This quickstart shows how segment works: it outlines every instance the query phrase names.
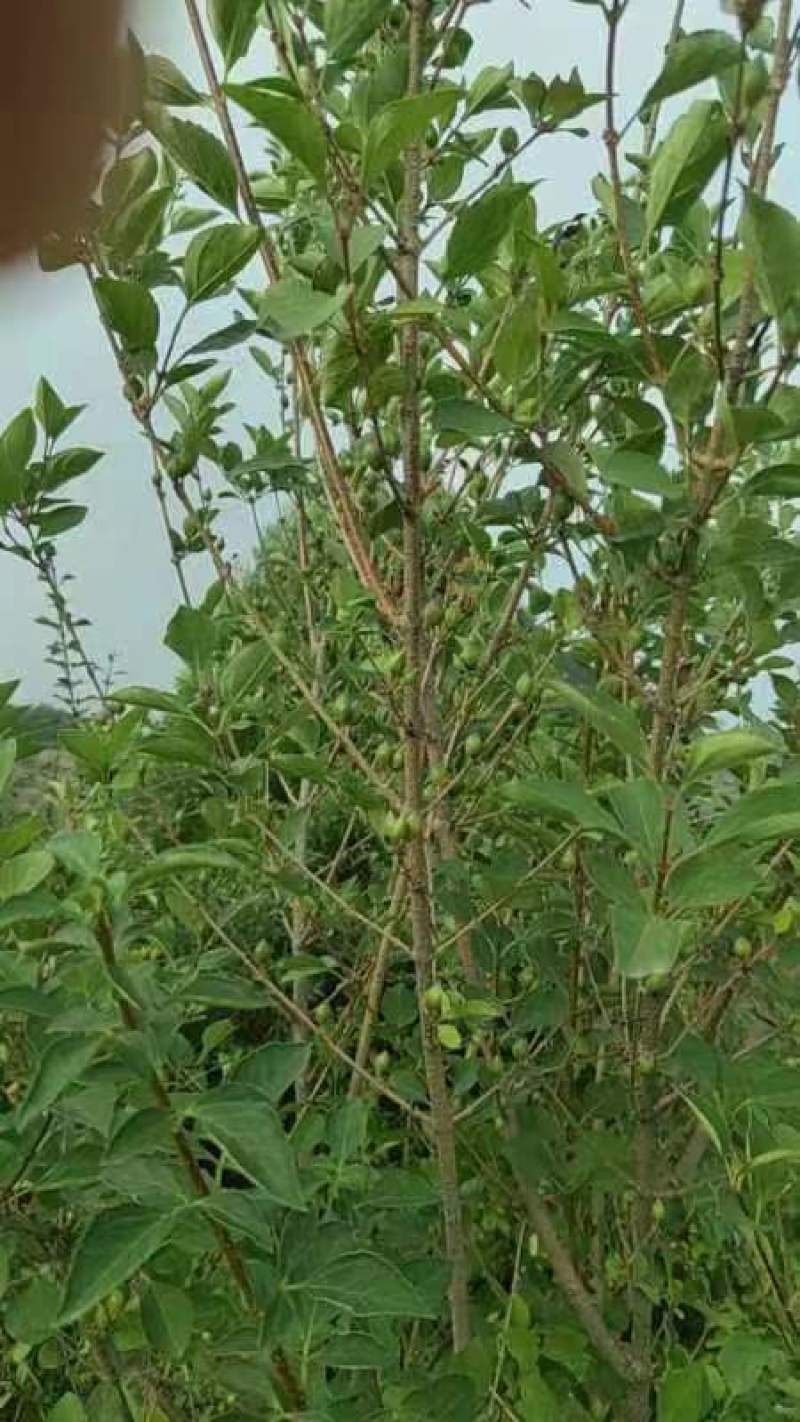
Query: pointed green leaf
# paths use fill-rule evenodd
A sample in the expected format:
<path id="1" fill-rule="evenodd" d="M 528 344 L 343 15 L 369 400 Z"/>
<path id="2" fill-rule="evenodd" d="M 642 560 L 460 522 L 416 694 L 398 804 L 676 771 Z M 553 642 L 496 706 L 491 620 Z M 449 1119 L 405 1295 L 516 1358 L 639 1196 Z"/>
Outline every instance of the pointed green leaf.
<path id="1" fill-rule="evenodd" d="M 757 843 L 796 838 L 800 833 L 800 783 L 787 782 L 770 784 L 746 794 L 717 820 L 708 841 L 709 845 L 727 842 Z"/>
<path id="2" fill-rule="evenodd" d="M 331 321 L 341 309 L 347 297 L 347 288 L 342 288 L 332 295 L 317 290 L 299 278 L 287 277 L 274 284 L 261 299 L 259 311 L 261 325 L 268 323 L 275 326 L 283 337 L 290 341 L 310 333 Z"/>
<path id="3" fill-rule="evenodd" d="M 743 493 L 757 496 L 793 498 L 800 497 L 800 464 L 785 463 L 760 470 L 745 483 Z"/>
<path id="4" fill-rule="evenodd" d="M 700 160 L 706 152 L 712 125 L 718 124 L 721 111 L 718 102 L 697 100 L 677 119 L 656 152 L 650 172 L 646 219 L 645 245 L 663 221 L 669 205 L 685 181 L 693 162 Z"/>
<path id="5" fill-rule="evenodd" d="M 37 1068 L 26 1095 L 19 1108 L 18 1117 L 19 1130 L 24 1130 L 29 1124 L 51 1108 L 66 1089 L 79 1079 L 98 1053 L 101 1044 L 97 1038 L 60 1038 L 45 1049 L 38 1061 Z"/>
<path id="6" fill-rule="evenodd" d="M 732 769 L 758 758 L 779 753 L 782 749 L 773 736 L 754 729 L 738 728 L 708 734 L 690 746 L 687 758 L 686 775 L 693 779 L 703 774 L 725 769 Z"/>
<path id="7" fill-rule="evenodd" d="M 208 16 L 213 33 L 224 59 L 226 73 L 247 53 L 256 31 L 262 0 L 208 0 Z"/>
<path id="8" fill-rule="evenodd" d="M 238 188 L 236 174 L 226 149 L 220 140 L 208 130 L 192 122 L 174 118 L 163 107 L 149 103 L 146 107 L 146 118 L 149 128 L 181 170 L 204 192 L 236 216 L 238 207 Z"/>
<path id="9" fill-rule="evenodd" d="M 474 202 L 469 203 L 460 211 L 451 233 L 447 247 L 446 266 L 448 276 L 453 279 L 469 276 L 482 270 L 493 258 L 500 244 L 509 231 L 517 208 L 529 192 L 528 184 L 500 183 Z"/>
<path id="10" fill-rule="evenodd" d="M 145 77 L 147 98 L 156 104 L 162 104 L 167 106 L 188 107 L 198 106 L 204 104 L 204 98 L 193 86 L 174 62 L 170 59 L 157 54 L 150 54 L 145 57 Z"/>
<path id="11" fill-rule="evenodd" d="M 616 968 L 623 976 L 636 979 L 668 973 L 672 969 L 680 951 L 682 931 L 679 923 L 619 904 L 613 907 L 611 916 Z"/>
<path id="12" fill-rule="evenodd" d="M 647 760 L 647 746 L 635 711 L 602 692 L 595 690 L 588 694 L 566 682 L 553 683 L 553 691 L 558 701 L 571 707 L 589 722 L 603 736 L 610 741 L 624 754 L 641 764 Z"/>
<path id="13" fill-rule="evenodd" d="M 662 72 L 646 94 L 641 107 L 646 110 L 670 96 L 681 92 L 723 72 L 744 59 L 740 43 L 729 32 L 716 30 L 702 30 L 681 36 L 670 49 Z"/>
<path id="14" fill-rule="evenodd" d="M 87 831 L 74 831 L 64 830 L 51 837 L 48 843 L 48 848 L 58 862 L 72 874 L 90 880 L 98 876 L 101 868 L 102 843 L 98 835 Z"/>
<path id="15" fill-rule="evenodd" d="M 616 450 L 594 446 L 591 451 L 593 459 L 599 469 L 604 482 L 634 490 L 653 494 L 665 498 L 680 498 L 685 492 L 685 488 L 670 475 L 653 456 L 634 450 Z"/>
<path id="16" fill-rule="evenodd" d="M 267 81 L 261 84 L 227 85 L 226 90 L 230 97 L 265 129 L 317 179 L 323 179 L 326 170 L 327 150 L 324 131 L 319 121 L 302 101 L 268 86 Z"/>
<path id="17" fill-rule="evenodd" d="M 353 57 L 372 36 L 387 16 L 390 6 L 390 0 L 326 0 L 323 13 L 325 35 L 328 57 L 333 64 L 343 62 Z"/>
<path id="18" fill-rule="evenodd" d="M 577 783 L 524 779 L 513 782 L 504 789 L 504 796 L 520 809 L 547 813 L 554 818 L 574 824 L 585 830 L 605 832 L 620 837 L 621 832 L 612 817 Z"/>
<path id="19" fill-rule="evenodd" d="M 418 1290 L 393 1264 L 371 1252 L 361 1251 L 341 1256 L 327 1263 L 300 1286 L 310 1295 L 356 1316 L 370 1317 L 435 1318 L 436 1312 Z"/>
<path id="20" fill-rule="evenodd" d="M 172 1228 L 173 1219 L 170 1214 L 138 1206 L 119 1207 L 98 1215 L 91 1221 L 74 1253 L 67 1281 L 60 1319 L 61 1326 L 72 1323 L 138 1272 L 166 1241 Z"/>
<path id="21" fill-rule="evenodd" d="M 123 705 L 154 710 L 186 716 L 188 713 L 186 705 L 177 695 L 159 689 L 140 686 L 133 686 L 113 691 L 108 699 Z"/>
<path id="22" fill-rule="evenodd" d="M 237 1069 L 234 1080 L 235 1084 L 258 1088 L 273 1104 L 277 1104 L 281 1098 L 304 1073 L 309 1060 L 310 1050 L 306 1043 L 284 1043 L 274 1042 L 265 1045 L 247 1057 Z"/>
<path id="23" fill-rule="evenodd" d="M 188 302 L 195 304 L 215 295 L 232 281 L 257 252 L 261 237 L 259 227 L 237 224 L 222 224 L 205 230 L 194 237 L 188 246 L 184 259 L 184 287 Z"/>
<path id="24" fill-rule="evenodd" d="M 235 1166 L 280 1203 L 292 1209 L 305 1210 L 305 1200 L 300 1185 L 293 1151 L 276 1112 L 258 1093 L 238 1087 L 225 1087 L 201 1097 L 192 1103 L 191 1110 L 201 1127 L 215 1138 L 227 1153 Z"/>
<path id="25" fill-rule="evenodd" d="M 513 422 L 504 415 L 474 401 L 451 398 L 439 402 L 435 405 L 432 417 L 432 427 L 436 432 L 461 436 L 468 442 L 490 438 L 513 431 L 514 427 Z"/>
<path id="26" fill-rule="evenodd" d="M 19 501 L 23 493 L 26 471 L 34 452 L 36 441 L 36 425 L 32 412 L 25 408 L 8 424 L 0 437 L 0 508 L 9 506 Z"/>
<path id="27" fill-rule="evenodd" d="M 194 1324 L 194 1308 L 190 1297 L 182 1290 L 168 1283 L 159 1281 L 151 1284 L 142 1297 L 140 1306 L 143 1327 L 149 1341 L 156 1350 L 170 1358 L 179 1359 L 184 1355 L 190 1343 Z"/>
<path id="28" fill-rule="evenodd" d="M 201 610 L 184 606 L 179 608 L 170 621 L 164 640 L 165 645 L 192 669 L 196 670 L 207 666 L 213 657 L 218 645 L 218 628 L 213 618 Z"/>
<path id="29" fill-rule="evenodd" d="M 8 782 L 16 761 L 17 744 L 14 739 L 6 737 L 0 740 L 0 793 L 1 795 Z"/>
<path id="30" fill-rule="evenodd" d="M 80 1399 L 74 1392 L 64 1394 L 61 1398 L 47 1414 L 47 1422 L 87 1422 L 87 1415 Z"/>
<path id="31" fill-rule="evenodd" d="M 759 294 L 768 312 L 779 320 L 800 293 L 800 223 L 787 209 L 748 190 L 741 224 L 742 238 L 745 249 L 754 263 Z"/>
<path id="32" fill-rule="evenodd" d="M 133 281 L 100 276 L 93 284 L 102 315 L 110 327 L 121 339 L 126 350 L 132 353 L 148 350 L 155 346 L 158 335 L 160 320 L 158 307 L 151 293 L 140 283 Z"/>
<path id="33" fill-rule="evenodd" d="M 365 184 L 370 184 L 398 159 L 405 150 L 422 140 L 432 122 L 448 123 L 454 114 L 461 92 L 451 85 L 395 101 L 380 111 L 369 127 L 362 163 L 362 173 Z"/>
<path id="34" fill-rule="evenodd" d="M 4 862 L 0 867 L 0 903 L 4 903 L 11 899 L 30 893 L 48 876 L 54 866 L 54 861 L 51 854 L 43 850 L 32 850 Z"/>
<path id="35" fill-rule="evenodd" d="M 701 1422 L 707 1415 L 712 1405 L 712 1397 L 704 1365 L 700 1361 L 681 1367 L 674 1367 L 669 1370 L 660 1386 L 658 1394 L 658 1422 Z"/>
<path id="36" fill-rule="evenodd" d="M 762 882 L 762 876 L 752 855 L 734 851 L 727 845 L 700 850 L 679 860 L 674 866 L 667 880 L 666 890 L 670 906 L 677 909 L 700 909 L 725 904 L 746 896 L 756 890 Z"/>

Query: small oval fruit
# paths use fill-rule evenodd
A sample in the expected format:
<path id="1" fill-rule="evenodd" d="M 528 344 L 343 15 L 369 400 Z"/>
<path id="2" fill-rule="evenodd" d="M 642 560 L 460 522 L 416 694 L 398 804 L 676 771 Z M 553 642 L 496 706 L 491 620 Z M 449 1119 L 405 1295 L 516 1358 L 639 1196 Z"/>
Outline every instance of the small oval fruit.
<path id="1" fill-rule="evenodd" d="M 445 994 L 444 990 L 440 984 L 434 983 L 426 989 L 424 996 L 424 1000 L 427 1007 L 432 1011 L 439 1011 L 443 1004 L 445 998 Z"/>
<path id="2" fill-rule="evenodd" d="M 322 1025 L 331 1020 L 332 1012 L 330 1004 L 326 1001 L 322 1001 L 316 1006 L 313 1013 L 314 1018 L 318 1025 Z"/>
<path id="3" fill-rule="evenodd" d="M 516 130 L 512 126 L 507 126 L 501 131 L 499 140 L 501 149 L 506 156 L 510 156 L 517 152 L 519 145 L 519 136 Z"/>
<path id="4" fill-rule="evenodd" d="M 751 941 L 747 938 L 742 936 L 736 939 L 733 951 L 736 958 L 744 962 L 748 961 L 752 956 L 753 949 Z"/>
<path id="5" fill-rule="evenodd" d="M 656 1070 L 656 1061 L 654 1056 L 649 1053 L 642 1053 L 638 1059 L 638 1071 L 641 1076 L 646 1077 L 652 1076 Z"/>
<path id="6" fill-rule="evenodd" d="M 466 738 L 465 745 L 465 753 L 468 758 L 472 759 L 478 756 L 483 746 L 483 738 L 477 733 L 472 733 Z"/>
<path id="7" fill-rule="evenodd" d="M 376 1054 L 373 1063 L 373 1069 L 376 1076 L 384 1076 L 388 1072 L 391 1062 L 390 1053 L 386 1050 L 382 1050 Z"/>
<path id="8" fill-rule="evenodd" d="M 666 1213 L 666 1209 L 663 1199 L 657 1198 L 653 1200 L 651 1208 L 651 1216 L 654 1224 L 658 1225 L 663 1221 Z"/>
<path id="9" fill-rule="evenodd" d="M 524 701 L 529 698 L 533 690 L 534 685 L 533 678 L 529 673 L 523 672 L 517 679 L 515 686 L 515 694 L 519 699 Z"/>

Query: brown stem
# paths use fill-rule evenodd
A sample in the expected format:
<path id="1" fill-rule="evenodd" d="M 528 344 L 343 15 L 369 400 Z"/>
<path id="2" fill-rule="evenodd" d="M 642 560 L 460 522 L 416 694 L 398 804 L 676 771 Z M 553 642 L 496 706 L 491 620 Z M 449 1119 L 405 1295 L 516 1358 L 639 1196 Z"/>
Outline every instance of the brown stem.
<path id="1" fill-rule="evenodd" d="M 619 156 L 620 135 L 616 127 L 615 94 L 617 48 L 619 31 L 626 0 L 612 0 L 607 12 L 608 38 L 606 57 L 606 123 L 604 141 L 608 155 L 618 243 L 623 268 L 628 285 L 632 309 L 642 337 L 653 377 L 658 385 L 664 384 L 665 374 L 646 313 L 640 285 L 633 257 L 625 210 L 623 185 Z"/>
<path id="2" fill-rule="evenodd" d="M 453 1350 L 461 1352 L 470 1341 L 467 1253 L 459 1185 L 454 1122 L 443 1054 L 425 996 L 433 981 L 434 941 L 423 789 L 427 736 L 424 696 L 426 653 L 423 623 L 424 601 L 424 550 L 422 522 L 425 493 L 421 458 L 420 357 L 418 324 L 412 320 L 404 326 L 401 348 L 405 385 L 402 411 L 404 492 L 403 527 L 404 580 L 403 611 L 407 673 L 404 694 L 405 744 L 404 779 L 406 806 L 414 827 L 405 854 L 405 875 L 409 905 L 423 1050 L 442 1203 L 447 1257 L 451 1272 L 449 1292 Z M 419 227 L 421 196 L 421 151 L 418 144 L 407 150 L 400 231 L 405 286 L 413 300 L 419 290 Z M 409 97 L 420 93 L 422 86 L 425 40 L 429 16 L 429 0 L 410 0 Z"/>
<path id="3" fill-rule="evenodd" d="M 311 355 L 304 341 L 296 340 L 290 346 L 303 403 L 313 430 L 317 454 L 329 503 L 345 546 L 363 586 L 373 595 L 379 612 L 390 625 L 397 624 L 398 614 L 369 553 L 349 486 L 344 476 L 318 396 L 318 374 Z M 235 171 L 240 198 L 249 223 L 261 232 L 259 251 L 269 282 L 274 283 L 280 279 L 280 262 L 276 248 L 263 222 L 252 189 L 238 138 L 216 70 L 196 1 L 185 0 L 187 13 L 223 138 Z"/>
<path id="4" fill-rule="evenodd" d="M 384 932 L 371 968 L 355 1057 L 348 1092 L 348 1099 L 355 1100 L 363 1093 L 363 1073 L 369 1059 L 374 1027 L 378 1015 L 392 949 L 392 936 L 390 932 Z M 389 910 L 389 924 L 393 922 L 403 901 L 406 892 L 402 874 L 398 874 L 393 889 Z"/>

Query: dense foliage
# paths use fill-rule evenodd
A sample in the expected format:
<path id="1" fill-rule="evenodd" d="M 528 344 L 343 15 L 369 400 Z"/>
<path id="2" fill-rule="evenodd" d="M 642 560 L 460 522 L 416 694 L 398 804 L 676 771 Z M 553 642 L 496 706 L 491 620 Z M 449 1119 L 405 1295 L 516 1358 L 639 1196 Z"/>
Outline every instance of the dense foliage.
<path id="1" fill-rule="evenodd" d="M 45 380 L 0 438 L 1 544 L 41 581 L 65 717 L 57 760 L 22 807 L 9 800 L 42 732 L 5 685 L 0 713 L 0 1010 L 3 1026 L 0 1138 L 0 1418 L 57 1422 L 420 1422 L 755 1419 L 799 1416 L 800 900 L 793 897 L 800 819 L 798 604 L 800 224 L 769 192 L 797 67 L 798 5 L 738 0 L 719 30 L 684 33 L 679 3 L 664 59 L 623 138 L 617 126 L 618 40 L 636 0 L 549 0 L 592 7 L 606 58 L 607 93 L 587 92 L 581 79 L 475 66 L 468 0 L 208 0 L 185 0 L 206 91 L 130 40 L 127 88 L 102 185 L 80 231 L 55 234 L 41 249 L 44 269 L 81 265 L 137 428 L 161 514 L 179 602 L 165 636 L 184 668 L 173 690 L 124 686 L 93 663 L 63 570 L 62 543 L 88 513 L 71 492 L 101 456 L 70 441 L 78 415 Z M 600 111 L 607 158 L 585 218 L 542 231 L 536 216 L 536 151 L 556 132 L 581 140 Z M 251 509 L 257 554 L 246 572 L 228 558 L 219 518 L 231 499 Z M 258 362 L 274 418 L 230 401 L 230 351 Z M 272 42 L 272 73 L 244 83 L 236 65 Z M 208 569 L 203 601 L 189 597 L 188 562 Z M 544 6 L 519 16 L 533 55 Z M 184 323 L 201 314 L 208 334 L 185 346 Z"/>

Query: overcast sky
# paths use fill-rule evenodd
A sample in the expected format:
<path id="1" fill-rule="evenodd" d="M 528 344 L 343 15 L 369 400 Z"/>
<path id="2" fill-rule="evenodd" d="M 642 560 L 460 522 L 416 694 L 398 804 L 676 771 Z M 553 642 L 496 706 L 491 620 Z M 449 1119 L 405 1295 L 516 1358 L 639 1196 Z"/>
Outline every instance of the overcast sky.
<path id="1" fill-rule="evenodd" d="M 93 619 L 87 641 L 99 660 L 114 651 L 129 682 L 168 682 L 178 664 L 160 644 L 165 624 L 175 604 L 175 585 L 149 483 L 147 452 L 124 404 L 82 276 L 72 270 L 45 277 L 31 261 L 0 277 L 0 427 L 31 399 L 37 377 L 44 373 L 67 401 L 89 407 L 73 430 L 76 442 L 101 448 L 107 456 L 90 477 L 70 490 L 91 506 L 86 525 L 59 540 L 62 567 L 75 575 L 72 591 L 74 610 Z M 490 0 L 473 11 L 478 64 L 515 62 L 519 74 L 535 70 L 547 78 L 578 65 L 587 88 L 603 88 L 603 23 L 596 9 L 567 0 Z M 0 594 L 5 612 L 0 640 L 0 679 L 21 674 L 26 699 L 48 698 L 52 689 L 52 670 L 43 662 L 47 633 L 32 620 L 44 611 L 39 588 L 24 565 L 0 556 Z M 590 207 L 589 181 L 604 164 L 599 139 L 555 138 L 535 146 L 526 174 L 541 180 L 537 196 L 544 223 Z M 620 86 L 629 103 L 635 104 L 658 69 L 672 6 L 663 0 L 632 0 L 620 55 Z M 200 83 L 180 0 L 137 0 L 133 24 L 145 48 L 167 54 Z M 269 419 L 268 387 L 253 365 L 242 362 L 236 372 L 234 392 L 252 422 Z M 798 103 L 795 91 L 789 99 L 784 136 L 792 147 L 773 192 L 790 202 L 790 173 L 797 170 Z M 720 17 L 719 0 L 688 0 L 685 23 L 689 30 L 732 23 Z M 224 528 L 230 545 L 248 554 L 250 525 L 237 513 Z M 265 71 L 270 60 L 266 39 L 262 41 L 263 63 L 256 56 L 254 73 Z M 194 560 L 199 584 L 207 577 L 204 559 Z M 205 313 L 197 329 L 213 329 L 218 322 Z"/>

